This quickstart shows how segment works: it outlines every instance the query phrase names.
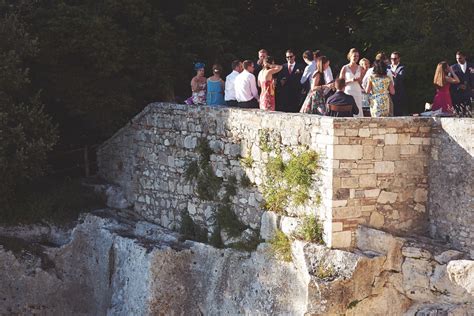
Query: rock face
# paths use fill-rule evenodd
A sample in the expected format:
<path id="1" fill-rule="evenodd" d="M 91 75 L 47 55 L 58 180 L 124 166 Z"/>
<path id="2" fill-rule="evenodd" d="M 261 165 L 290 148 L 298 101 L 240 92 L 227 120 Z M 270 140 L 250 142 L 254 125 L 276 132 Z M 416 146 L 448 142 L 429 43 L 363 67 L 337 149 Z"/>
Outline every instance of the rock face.
<path id="1" fill-rule="evenodd" d="M 12 230 L 0 229 L 0 272 L 0 314 L 123 315 L 217 315 L 221 314 L 302 315 L 370 315 L 386 314 L 391 315 L 440 315 L 445 312 L 454 315 L 471 314 L 474 301 L 472 282 L 473 261 L 465 259 L 465 254 L 410 239 L 402 239 L 373 229 L 359 228 L 359 249 L 352 252 L 331 249 L 323 246 L 294 240 L 291 247 L 293 261 L 288 263 L 275 259 L 271 253 L 269 244 L 263 243 L 252 253 L 238 251 L 233 249 L 217 249 L 207 245 L 190 241 L 181 242 L 177 234 L 160 226 L 143 221 L 124 211 L 102 210 L 85 216 L 63 241 L 54 245 L 48 242 L 43 229 L 23 231 L 20 239 L 12 237 Z M 273 226 L 277 220 L 271 214 L 266 214 L 267 221 Z"/>

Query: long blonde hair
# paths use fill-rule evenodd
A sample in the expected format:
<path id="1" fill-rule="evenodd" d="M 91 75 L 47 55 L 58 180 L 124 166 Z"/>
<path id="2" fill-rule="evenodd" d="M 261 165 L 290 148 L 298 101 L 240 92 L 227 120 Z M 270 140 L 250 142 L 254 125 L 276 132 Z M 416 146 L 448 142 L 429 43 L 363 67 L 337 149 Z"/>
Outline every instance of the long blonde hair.
<path id="1" fill-rule="evenodd" d="M 440 88 L 444 86 L 446 83 L 446 78 L 448 67 L 448 63 L 445 61 L 443 61 L 439 63 L 438 64 L 435 72 L 433 81 L 434 85 Z"/>

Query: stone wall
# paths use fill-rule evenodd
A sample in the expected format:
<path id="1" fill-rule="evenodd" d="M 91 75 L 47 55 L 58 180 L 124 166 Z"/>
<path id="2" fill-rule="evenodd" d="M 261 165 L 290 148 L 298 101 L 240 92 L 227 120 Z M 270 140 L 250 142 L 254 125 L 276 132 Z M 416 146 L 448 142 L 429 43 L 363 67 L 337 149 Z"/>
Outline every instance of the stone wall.
<path id="1" fill-rule="evenodd" d="M 446 145 L 432 151 L 444 152 L 439 161 L 430 160 L 432 138 L 431 133 L 432 119 L 411 117 L 395 118 L 338 118 L 231 108 L 192 107 L 181 105 L 153 103 L 98 149 L 100 175 L 105 179 L 122 187 L 135 210 L 147 219 L 176 230 L 180 225 L 182 212 L 186 210 L 196 222 L 212 231 L 218 202 L 204 201 L 195 196 L 196 184 L 185 179 L 186 169 L 190 162 L 199 158 L 197 147 L 200 139 L 206 139 L 213 151 L 210 161 L 213 169 L 226 185 L 233 174 L 240 180 L 244 174 L 255 184 L 248 189 L 239 185 L 232 203 L 237 216 L 247 225 L 258 230 L 263 210 L 262 206 L 266 164 L 278 149 L 287 160 L 289 151 L 296 151 L 304 147 L 317 151 L 320 155 L 321 170 L 308 202 L 303 207 L 289 207 L 287 215 L 295 217 L 308 213 L 317 215 L 323 223 L 326 245 L 338 248 L 347 248 L 355 246 L 355 229 L 360 224 L 402 235 L 428 233 L 429 225 L 427 206 L 429 184 L 433 185 L 428 179 L 428 164 L 444 163 L 448 154 Z M 467 243 L 466 235 L 473 237 L 472 229 L 468 226 L 453 238 Z M 431 220 L 434 227 L 439 221 L 450 227 L 453 219 L 443 215 L 437 220 Z M 472 211 L 472 198 L 466 195 L 462 197 L 466 212 Z M 266 150 L 262 144 L 262 131 L 274 150 Z M 252 157 L 251 167 L 242 162 L 242 157 Z M 462 159 L 472 164 L 472 143 L 471 154 Z M 468 128 L 470 118 L 460 130 Z M 318 194 L 322 200 L 318 206 Z M 449 168 L 460 168 L 455 164 Z M 215 196 L 222 196 L 222 190 Z M 469 145 L 469 137 L 464 140 Z"/>
<path id="2" fill-rule="evenodd" d="M 429 161 L 431 124 L 430 119 L 406 117 L 407 118 L 359 119 L 334 119 L 333 185 L 332 206 L 332 226 L 333 246 L 348 248 L 355 241 L 354 234 L 356 227 L 360 224 L 400 234 L 414 233 L 425 234 L 428 228 L 426 207 L 427 195 L 427 169 Z"/>
<path id="3" fill-rule="evenodd" d="M 210 156 L 211 164 L 217 176 L 223 180 L 222 188 L 228 182 L 231 175 L 235 176 L 239 181 L 245 173 L 254 185 L 250 187 L 237 186 L 237 193 L 232 202 L 234 211 L 243 223 L 254 229 L 259 229 L 262 212 L 262 193 L 264 182 L 264 170 L 270 156 L 274 156 L 276 151 L 281 151 L 283 158 L 289 158 L 289 151 L 299 150 L 305 146 L 316 151 L 321 155 L 320 162 L 322 167 L 317 187 L 311 189 L 309 201 L 302 207 L 289 209 L 288 213 L 293 216 L 304 213 L 314 213 L 325 223 L 327 231 L 331 229 L 330 201 L 332 193 L 330 172 L 332 160 L 327 158 L 327 151 L 332 145 L 333 137 L 332 120 L 320 117 L 295 114 L 268 113 L 258 110 L 222 109 L 166 104 L 150 104 L 145 110 L 119 131 L 98 150 L 99 174 L 108 181 L 120 185 L 124 190 L 128 200 L 132 202 L 135 210 L 149 220 L 172 229 L 177 229 L 181 221 L 182 212 L 187 211 L 194 221 L 212 231 L 218 202 L 199 199 L 196 194 L 196 184 L 186 180 L 185 172 L 191 162 L 199 159 L 199 151 L 197 147 L 201 139 L 206 139 L 214 153 Z M 240 160 L 244 157 L 252 157 L 252 166 L 245 166 Z M 322 203 L 318 205 L 318 194 L 322 195 Z M 261 140 L 263 136 L 267 139 L 264 145 Z M 217 195 L 222 197 L 223 189 Z M 270 151 L 261 147 L 271 147 Z"/>
<path id="4" fill-rule="evenodd" d="M 470 252 L 474 257 L 474 189 L 473 185 L 474 169 L 474 120 L 470 118 L 443 118 L 435 120 L 433 124 L 431 160 L 429 175 L 429 206 L 432 237 L 449 241 L 456 247 Z"/>

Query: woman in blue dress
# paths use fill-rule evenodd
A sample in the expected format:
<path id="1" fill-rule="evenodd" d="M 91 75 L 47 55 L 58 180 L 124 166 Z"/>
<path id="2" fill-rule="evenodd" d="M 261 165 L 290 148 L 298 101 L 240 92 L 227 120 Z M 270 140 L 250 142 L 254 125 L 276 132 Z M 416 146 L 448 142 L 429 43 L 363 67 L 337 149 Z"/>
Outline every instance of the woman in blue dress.
<path id="1" fill-rule="evenodd" d="M 221 78 L 222 67 L 216 63 L 212 68 L 213 75 L 207 79 L 207 87 L 206 104 L 210 106 L 218 106 L 225 105 L 224 96 L 225 83 Z"/>

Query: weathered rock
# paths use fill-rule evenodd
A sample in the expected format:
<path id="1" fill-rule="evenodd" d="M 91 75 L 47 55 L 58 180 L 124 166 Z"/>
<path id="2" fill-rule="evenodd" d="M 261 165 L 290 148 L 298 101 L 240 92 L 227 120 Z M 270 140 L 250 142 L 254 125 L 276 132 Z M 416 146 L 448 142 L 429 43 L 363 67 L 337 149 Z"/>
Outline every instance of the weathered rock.
<path id="1" fill-rule="evenodd" d="M 278 228 L 277 224 L 278 222 L 278 216 L 276 213 L 267 211 L 262 214 L 260 233 L 261 238 L 265 240 L 271 240 L 275 233 Z"/>
<path id="2" fill-rule="evenodd" d="M 449 279 L 453 282 L 462 287 L 469 293 L 474 296 L 474 260 L 453 260 L 448 263 L 447 268 Z"/>

